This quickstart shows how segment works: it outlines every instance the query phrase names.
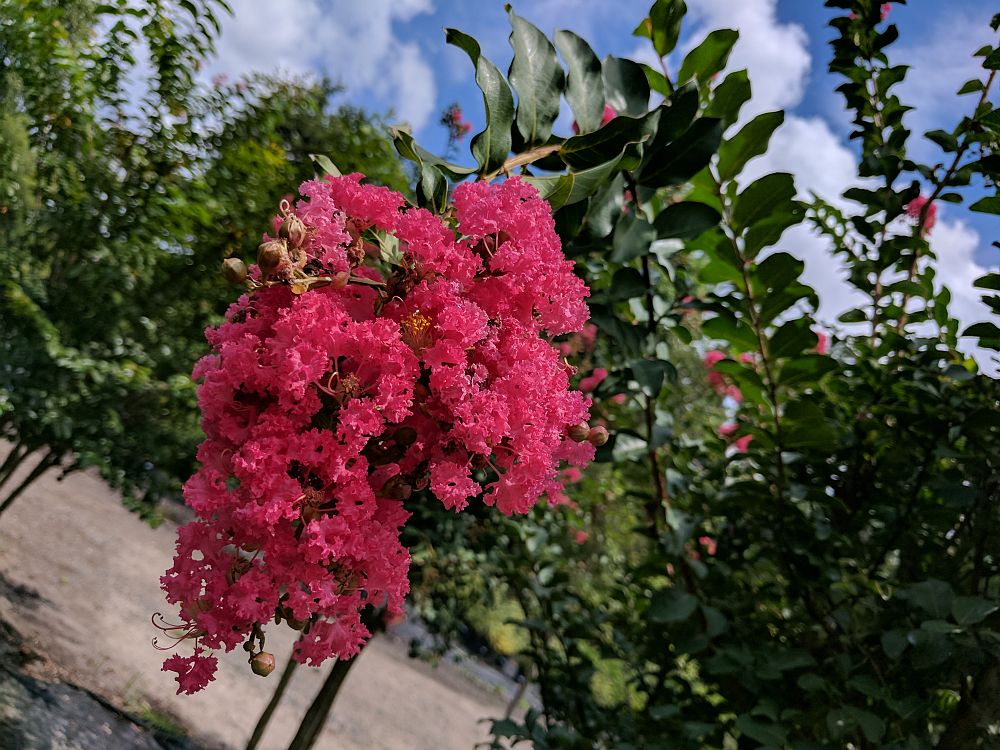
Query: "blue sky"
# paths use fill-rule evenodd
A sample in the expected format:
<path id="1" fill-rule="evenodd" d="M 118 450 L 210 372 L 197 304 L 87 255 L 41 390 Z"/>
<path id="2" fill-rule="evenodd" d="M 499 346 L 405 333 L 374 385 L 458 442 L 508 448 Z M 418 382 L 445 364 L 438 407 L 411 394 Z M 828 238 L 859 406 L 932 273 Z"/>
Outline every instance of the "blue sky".
<path id="1" fill-rule="evenodd" d="M 254 69 L 324 73 L 343 83 L 345 100 L 410 123 L 419 141 L 433 150 L 442 150 L 446 138 L 437 118 L 448 104 L 457 100 L 476 129 L 482 125 L 482 103 L 467 56 L 444 42 L 444 26 L 454 26 L 478 38 L 486 55 L 505 70 L 510 58 L 509 27 L 501 0 L 234 0 L 235 17 L 226 21 L 217 60 L 208 72 L 235 75 Z M 688 0 L 689 16 L 680 45 L 682 53 L 712 28 L 737 28 L 741 34 L 730 68 L 748 67 L 755 92 L 748 113 L 786 108 L 786 125 L 776 134 L 770 153 L 753 163 L 753 172 L 792 171 L 801 190 L 814 190 L 830 200 L 857 181 L 849 135 L 850 121 L 834 88 L 841 82 L 827 73 L 830 10 L 819 0 Z M 970 53 L 984 43 L 1000 43 L 987 24 L 995 9 L 989 0 L 915 0 L 893 7 L 889 20 L 900 26 L 901 38 L 890 50 L 893 61 L 914 66 L 900 92 L 905 102 L 918 107 L 906 122 L 916 134 L 932 128 L 949 128 L 974 105 L 973 97 L 956 98 L 955 90 L 978 71 Z M 1000 220 L 949 205 L 942 207 L 931 241 L 940 258 L 939 275 L 955 294 L 955 312 L 967 323 L 987 316 L 970 283 L 980 273 L 997 269 L 1000 251 L 989 244 L 1000 237 Z M 557 28 L 570 28 L 588 40 L 600 56 L 611 54 L 639 59 L 650 54 L 648 42 L 630 35 L 652 0 L 520 0 L 514 9 L 550 35 Z M 803 229 L 791 232 L 784 243 L 807 262 L 807 278 L 821 294 L 821 316 L 831 320 L 852 301 L 840 273 L 820 239 Z M 915 141 L 910 153 L 931 164 L 941 158 L 935 145 Z M 555 130 L 568 132 L 571 116 L 565 111 Z"/>

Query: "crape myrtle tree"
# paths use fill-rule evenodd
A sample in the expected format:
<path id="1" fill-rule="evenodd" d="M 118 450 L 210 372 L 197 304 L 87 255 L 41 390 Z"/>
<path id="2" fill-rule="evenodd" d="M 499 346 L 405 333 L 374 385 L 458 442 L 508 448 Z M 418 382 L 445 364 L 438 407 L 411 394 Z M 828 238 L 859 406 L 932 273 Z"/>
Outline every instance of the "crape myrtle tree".
<path id="1" fill-rule="evenodd" d="M 531 743 L 536 748 L 987 747 L 998 720 L 997 446 L 1000 388 L 957 348 L 960 335 L 928 243 L 939 202 L 962 203 L 969 185 L 994 193 L 999 125 L 990 99 L 1000 51 L 978 49 L 984 73 L 960 90 L 969 111 L 953 129 L 926 135 L 943 150 L 941 164 L 921 165 L 907 156 L 906 107 L 894 92 L 906 68 L 890 65 L 887 52 L 897 35 L 884 3 L 834 0 L 832 69 L 854 119 L 862 188 L 847 191 L 848 211 L 799 193 L 790 174 L 743 175 L 784 119 L 781 111 L 740 118 L 752 92 L 746 71 L 725 72 L 737 31 L 714 30 L 681 58 L 674 54 L 686 9 L 682 0 L 658 0 L 635 30 L 653 45 L 660 66 L 596 55 L 581 37 L 559 30 L 552 40 L 511 10 L 513 61 L 505 77 L 467 34 L 450 28 L 445 39 L 468 53 L 484 98 L 485 126 L 471 141 L 472 167 L 435 156 L 398 128 L 394 144 L 417 174 L 416 205 L 336 174 L 302 186 L 303 199 L 284 202 L 252 269 L 231 262 L 226 273 L 250 287 L 210 339 L 214 352 L 197 368 L 209 437 L 185 494 L 201 519 L 180 532 L 177 558 L 162 582 L 182 621 L 163 628 L 185 648 L 165 663 L 188 693 L 206 686 L 216 669 L 212 649 L 244 647 L 257 674 L 274 669 L 263 642 L 269 620 L 301 631 L 298 661 L 340 660 L 294 746 L 311 745 L 346 671 L 337 669 L 363 646 L 382 607 L 399 610 L 412 555 L 417 608 L 446 634 L 474 606 L 503 607 L 523 636 L 514 648 L 538 693 L 542 709 L 493 722 L 494 747 Z M 802 280 L 803 262 L 776 247 L 787 229 L 805 222 L 829 237 L 851 283 L 870 299 L 824 332 L 814 320 L 817 296 Z M 985 322 L 963 332 L 986 348 L 998 344 L 1000 328 Z M 564 96 L 575 116 L 574 135 L 551 132 Z M 598 464 L 582 474 L 561 460 L 584 464 L 594 445 Z M 1000 199 L 991 195 L 970 208 L 995 213 Z M 579 316 L 585 279 L 591 327 Z M 552 230 L 575 265 L 568 275 Z M 1000 286 L 994 273 L 980 280 L 989 292 Z"/>
<path id="2" fill-rule="evenodd" d="M 201 436 L 190 369 L 201 353 L 204 326 L 220 318 L 230 298 L 217 282 L 217 266 L 225 256 L 250 253 L 260 239 L 247 230 L 263 221 L 290 184 L 312 174 L 309 152 L 337 151 L 347 166 L 366 170 L 373 179 L 404 187 L 407 178 L 378 133 L 379 121 L 351 107 L 330 111 L 329 99 L 337 90 L 328 83 L 253 75 L 232 83 L 217 78 L 210 89 L 193 78 L 209 54 L 224 3 L 146 3 L 46 2 L 6 3 L 0 24 L 0 264 L 2 268 L 0 364 L 0 428 L 12 447 L 0 466 L 0 509 L 6 509 L 39 475 L 56 466 L 64 473 L 92 465 L 137 509 L 153 520 L 156 499 L 176 492 L 194 467 L 194 449 Z"/>

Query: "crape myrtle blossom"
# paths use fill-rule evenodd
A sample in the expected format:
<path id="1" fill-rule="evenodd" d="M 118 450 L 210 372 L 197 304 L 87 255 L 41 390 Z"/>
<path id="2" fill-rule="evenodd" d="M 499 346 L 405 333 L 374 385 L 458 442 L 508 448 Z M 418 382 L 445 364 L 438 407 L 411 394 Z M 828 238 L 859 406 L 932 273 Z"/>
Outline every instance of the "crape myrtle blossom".
<path id="1" fill-rule="evenodd" d="M 585 330 L 587 287 L 564 258 L 549 207 L 532 187 L 514 177 L 499 184 L 480 182 L 457 185 L 447 220 L 406 204 L 401 195 L 350 176 L 303 183 L 297 205 L 286 202 L 250 271 L 237 260 L 226 266 L 227 277 L 246 280 L 251 290 L 228 309 L 225 323 L 206 333 L 212 351 L 194 368 L 205 439 L 198 451 L 199 471 L 185 484 L 184 497 L 198 518 L 179 529 L 174 564 L 160 580 L 168 601 L 180 608 L 179 623 L 158 626 L 177 643 L 193 640 L 193 655 L 171 655 L 162 668 L 176 673 L 180 692 L 195 693 L 213 679 L 217 660 L 210 652 L 243 646 L 257 675 L 273 670 L 273 657 L 263 650 L 265 624 L 283 622 L 302 633 L 292 657 L 310 665 L 356 655 L 370 634 L 360 615 L 370 605 L 398 617 L 408 590 L 409 555 L 398 539 L 409 514 L 402 503 L 416 490 L 428 489 L 445 507 L 459 511 L 477 497 L 506 514 L 527 512 L 541 497 L 561 501 L 565 467 L 587 464 L 602 436 L 588 429 L 590 398 L 568 387 L 573 372 L 551 340 Z"/>

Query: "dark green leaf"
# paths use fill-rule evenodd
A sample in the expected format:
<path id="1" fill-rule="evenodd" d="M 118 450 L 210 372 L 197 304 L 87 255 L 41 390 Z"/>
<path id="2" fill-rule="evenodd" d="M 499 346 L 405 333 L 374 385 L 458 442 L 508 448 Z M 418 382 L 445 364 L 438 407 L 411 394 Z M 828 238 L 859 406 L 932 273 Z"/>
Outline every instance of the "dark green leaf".
<path id="1" fill-rule="evenodd" d="M 512 28 L 510 43 L 515 53 L 507 76 L 517 95 L 516 124 L 524 142 L 529 147 L 545 143 L 551 133 L 553 124 L 559 113 L 561 94 L 565 80 L 565 75 L 559 63 L 553 45 L 539 29 L 513 12 L 508 4 L 507 8 Z"/>
<path id="2" fill-rule="evenodd" d="M 328 175 L 336 177 L 341 176 L 341 173 L 329 157 L 319 154 L 310 154 L 309 157 L 316 166 L 318 171 L 317 176 L 321 179 Z"/>
<path id="3" fill-rule="evenodd" d="M 881 644 L 884 651 L 889 658 L 895 660 L 899 658 L 908 645 L 908 641 L 905 632 L 897 630 L 891 630 L 883 633 L 881 637 Z"/>
<path id="4" fill-rule="evenodd" d="M 1000 603 L 978 597 L 966 596 L 959 596 L 954 599 L 951 605 L 951 614 L 955 621 L 960 625 L 966 626 L 976 624 L 982 621 L 991 614 L 1000 608 Z"/>
<path id="5" fill-rule="evenodd" d="M 589 168 L 606 162 L 622 152 L 628 145 L 643 142 L 651 136 L 657 117 L 648 115 L 637 118 L 626 116 L 619 116 L 596 131 L 572 137 L 565 141 L 559 151 L 561 157 L 566 164 L 575 169 Z"/>
<path id="6" fill-rule="evenodd" d="M 693 79 L 697 81 L 699 86 L 703 85 L 715 74 L 719 72 L 725 67 L 732 49 L 736 42 L 739 35 L 737 31 L 729 29 L 719 29 L 709 33 L 704 40 L 685 57 L 678 74 L 677 79 L 677 84 L 683 84 Z"/>
<path id="7" fill-rule="evenodd" d="M 751 739 L 769 747 L 782 747 L 786 744 L 787 736 L 787 730 L 778 725 L 766 724 L 755 720 L 744 714 L 737 717 L 735 724 L 736 729 Z"/>
<path id="8" fill-rule="evenodd" d="M 703 325 L 703 331 L 706 337 L 713 339 L 718 339 L 727 341 L 742 349 L 751 350 L 756 348 L 758 344 L 756 335 L 748 324 L 728 316 L 720 315 L 705 321 Z"/>
<path id="9" fill-rule="evenodd" d="M 675 141 L 656 151 L 651 150 L 650 160 L 642 167 L 637 176 L 637 182 L 641 185 L 654 188 L 682 184 L 690 179 L 708 164 L 718 147 L 721 140 L 723 125 L 722 121 L 715 118 L 700 118 L 694 122 L 688 130 Z"/>
<path id="10" fill-rule="evenodd" d="M 602 66 L 606 103 L 612 107 L 618 115 L 629 115 L 635 117 L 645 115 L 648 110 L 650 93 L 648 81 L 640 64 L 628 59 L 609 56 L 604 59 Z"/>
<path id="11" fill-rule="evenodd" d="M 403 157 L 420 165 L 429 164 L 436 166 L 453 180 L 460 180 L 476 171 L 474 168 L 461 166 L 444 160 L 418 145 L 409 131 L 400 127 L 391 127 L 390 131 L 396 151 Z"/>
<path id="12" fill-rule="evenodd" d="M 727 127 L 737 121 L 741 108 L 751 97 L 751 88 L 747 70 L 743 69 L 729 74 L 713 91 L 712 99 L 706 110 L 707 116 L 720 118 Z"/>
<path id="13" fill-rule="evenodd" d="M 742 128 L 733 137 L 722 143 L 719 149 L 719 160 L 718 165 L 719 175 L 722 180 L 729 180 L 741 172 L 749 160 L 766 152 L 772 133 L 784 122 L 784 112 L 778 111 L 759 114 Z"/>
<path id="14" fill-rule="evenodd" d="M 800 276 L 804 270 L 804 262 L 784 252 L 778 252 L 770 255 L 756 266 L 756 274 L 767 290 L 780 291 L 786 287 Z"/>
<path id="15" fill-rule="evenodd" d="M 937 619 L 944 619 L 950 612 L 953 600 L 953 595 L 951 587 L 946 581 L 932 579 L 912 585 L 907 590 L 909 601 L 927 612 Z"/>
<path id="16" fill-rule="evenodd" d="M 773 173 L 760 178 L 752 183 L 739 194 L 734 206 L 732 223 L 735 231 L 740 232 L 758 221 L 766 218 L 778 209 L 786 207 L 793 201 L 796 192 L 792 175 L 785 173 Z"/>
<path id="17" fill-rule="evenodd" d="M 648 619 L 655 623 L 681 622 L 691 616 L 697 608 L 698 601 L 693 595 L 675 588 L 670 587 L 656 591 L 653 595 L 647 613 Z"/>
<path id="18" fill-rule="evenodd" d="M 643 359 L 634 361 L 629 365 L 635 379 L 643 388 L 648 395 L 655 397 L 659 395 L 665 379 L 668 375 L 673 376 L 675 372 L 674 367 L 668 362 L 661 360 L 649 360 Z"/>
<path id="19" fill-rule="evenodd" d="M 472 37 L 454 28 L 446 28 L 446 41 L 466 52 L 475 67 L 477 84 L 483 93 L 486 127 L 472 139 L 471 150 L 480 168 L 480 174 L 487 174 L 501 169 L 511 150 L 511 129 L 514 118 L 514 108 L 513 95 L 507 82 L 495 65 L 482 55 L 479 43 Z"/>
<path id="20" fill-rule="evenodd" d="M 973 211 L 994 214 L 1000 214 L 1000 196 L 989 196 L 980 199 L 972 204 L 969 208 Z"/>
<path id="21" fill-rule="evenodd" d="M 602 119 L 605 102 L 605 93 L 601 63 L 587 42 L 572 32 L 559 29 L 555 34 L 555 42 L 568 68 L 566 84 L 566 97 L 571 107 L 581 134 L 591 132 L 598 128 Z"/>
<path id="22" fill-rule="evenodd" d="M 637 269 L 627 267 L 616 270 L 612 278 L 611 286 L 608 291 L 609 298 L 614 301 L 618 301 L 644 295 L 647 289 L 647 285 L 642 275 Z"/>
<path id="23" fill-rule="evenodd" d="M 614 233 L 611 261 L 615 263 L 623 263 L 648 253 L 650 244 L 656 239 L 656 232 L 653 226 L 640 217 L 632 213 L 625 215 L 618 223 Z"/>
<path id="24" fill-rule="evenodd" d="M 555 210 L 564 206 L 586 198 L 592 194 L 607 181 L 616 170 L 622 157 L 621 153 L 615 159 L 587 170 L 543 177 L 522 177 L 523 181 L 533 185 Z"/>
<path id="25" fill-rule="evenodd" d="M 654 224 L 658 239 L 668 239 L 672 238 L 685 240 L 692 239 L 718 224 L 721 217 L 715 209 L 702 203 L 687 201 L 669 205 L 657 215 Z"/>
<path id="26" fill-rule="evenodd" d="M 687 10 L 684 0 L 656 0 L 650 10 L 648 17 L 644 19 L 634 31 L 633 35 L 649 38 L 652 42 L 658 56 L 663 57 L 670 53 L 676 45 L 680 31 L 682 19 Z"/>

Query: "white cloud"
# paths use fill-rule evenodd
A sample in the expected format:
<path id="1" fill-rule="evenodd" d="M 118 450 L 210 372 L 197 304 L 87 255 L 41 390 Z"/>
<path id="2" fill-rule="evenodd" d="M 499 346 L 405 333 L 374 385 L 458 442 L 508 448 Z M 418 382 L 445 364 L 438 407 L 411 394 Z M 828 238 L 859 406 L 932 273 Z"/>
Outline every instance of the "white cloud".
<path id="1" fill-rule="evenodd" d="M 932 129 L 952 129 L 963 115 L 971 113 L 976 99 L 972 94 L 956 100 L 956 91 L 969 79 L 984 77 L 980 58 L 973 58 L 973 53 L 985 44 L 998 44 L 997 34 L 991 31 L 988 24 L 991 13 L 984 2 L 981 12 L 975 14 L 968 8 L 965 12 L 941 13 L 938 21 L 931 25 L 932 36 L 912 42 L 902 42 L 890 51 L 892 63 L 912 66 L 898 90 L 901 101 L 915 109 L 905 115 L 905 123 L 917 137 Z M 940 157 L 940 149 L 918 137 L 913 140 L 919 158 Z M 894 12 L 905 13 L 908 9 L 901 6 Z"/>
<path id="2" fill-rule="evenodd" d="M 218 44 L 218 58 L 211 67 L 211 73 L 224 73 L 234 76 L 254 70 L 273 71 L 277 69 L 293 73 L 324 73 L 344 84 L 354 98 L 365 90 L 387 105 L 392 105 L 396 115 L 418 129 L 427 122 L 436 105 L 436 87 L 432 69 L 415 43 L 402 42 L 395 37 L 392 23 L 433 11 L 431 0 L 371 0 L 361 3 L 350 0 L 239 0 L 234 4 L 234 15 L 223 20 L 223 32 Z"/>
<path id="3" fill-rule="evenodd" d="M 753 100 L 745 107 L 744 117 L 768 110 L 793 107 L 802 101 L 811 61 L 808 49 L 808 36 L 801 26 L 791 23 L 779 23 L 776 14 L 776 0 L 699 0 L 690 4 L 691 17 L 701 25 L 701 31 L 694 34 L 694 39 L 699 40 L 705 31 L 720 28 L 733 28 L 739 31 L 740 39 L 734 49 L 728 65 L 729 70 L 748 69 L 753 89 Z"/>

